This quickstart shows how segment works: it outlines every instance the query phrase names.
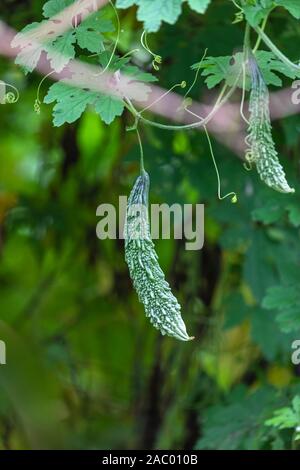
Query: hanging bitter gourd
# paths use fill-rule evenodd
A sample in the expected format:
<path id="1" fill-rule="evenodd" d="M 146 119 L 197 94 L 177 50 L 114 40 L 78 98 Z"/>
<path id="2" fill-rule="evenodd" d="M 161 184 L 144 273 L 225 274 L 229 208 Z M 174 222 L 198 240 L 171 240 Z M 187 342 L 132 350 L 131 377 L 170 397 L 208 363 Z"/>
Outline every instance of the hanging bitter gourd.
<path id="1" fill-rule="evenodd" d="M 249 106 L 250 115 L 248 133 L 246 141 L 249 148 L 246 154 L 246 159 L 250 165 L 254 163 L 262 181 L 275 190 L 284 193 L 293 193 L 295 190 L 289 186 L 283 168 L 280 163 L 273 139 L 269 108 L 269 92 L 264 80 L 261 72 L 253 54 L 251 52 L 249 58 L 249 63 L 251 82 L 251 90 Z"/>
<path id="2" fill-rule="evenodd" d="M 158 329 L 163 335 L 167 335 L 183 341 L 188 341 L 193 339 L 187 335 L 186 327 L 181 316 L 181 308 L 177 300 L 172 293 L 169 285 L 159 264 L 153 241 L 150 233 L 148 207 L 149 183 L 149 176 L 143 168 L 140 175 L 137 179 L 128 199 L 127 207 L 126 220 L 124 229 L 125 247 L 125 257 L 133 283 L 138 295 L 139 299 L 144 306 L 146 315 L 154 327 Z"/>

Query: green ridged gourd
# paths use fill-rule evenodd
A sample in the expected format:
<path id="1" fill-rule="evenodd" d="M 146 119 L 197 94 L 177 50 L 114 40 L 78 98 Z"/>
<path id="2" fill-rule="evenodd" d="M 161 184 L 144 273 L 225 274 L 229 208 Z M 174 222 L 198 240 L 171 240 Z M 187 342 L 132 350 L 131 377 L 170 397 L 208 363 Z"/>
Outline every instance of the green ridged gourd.
<path id="1" fill-rule="evenodd" d="M 133 284 L 140 301 L 144 306 L 146 315 L 154 327 L 160 331 L 163 335 L 167 335 L 183 341 L 188 341 L 194 339 L 187 334 L 185 323 L 181 316 L 181 307 L 172 292 L 158 261 L 158 256 L 155 250 L 154 244 L 151 238 L 149 222 L 148 206 L 149 186 L 149 176 L 146 171 L 142 170 L 140 175 L 136 181 L 128 199 L 125 225 L 124 229 L 125 247 L 125 257 Z"/>
<path id="2" fill-rule="evenodd" d="M 279 161 L 278 154 L 276 150 L 272 135 L 272 129 L 269 108 L 269 92 L 264 80 L 261 72 L 253 54 L 250 52 L 249 62 L 251 81 L 251 91 L 249 105 L 250 116 L 249 123 L 248 134 L 246 139 L 249 149 L 246 154 L 246 160 L 251 164 L 255 164 L 258 173 L 261 179 L 271 188 L 279 192 L 286 193 L 292 193 L 296 191 L 289 186 L 282 166 Z"/>

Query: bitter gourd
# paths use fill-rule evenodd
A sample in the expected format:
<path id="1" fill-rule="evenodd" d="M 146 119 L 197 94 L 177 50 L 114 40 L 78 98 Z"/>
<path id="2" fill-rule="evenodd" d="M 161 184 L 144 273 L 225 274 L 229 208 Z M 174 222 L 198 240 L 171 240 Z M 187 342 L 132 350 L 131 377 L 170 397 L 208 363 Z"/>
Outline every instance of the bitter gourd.
<path id="1" fill-rule="evenodd" d="M 251 90 L 249 106 L 250 116 L 249 122 L 248 135 L 246 139 L 249 149 L 246 154 L 246 159 L 250 164 L 254 163 L 262 181 L 275 190 L 284 193 L 293 193 L 295 190 L 289 186 L 283 168 L 280 163 L 273 139 L 269 108 L 269 92 L 264 80 L 261 72 L 253 54 L 249 56 L 249 64 L 251 80 Z"/>
<path id="2" fill-rule="evenodd" d="M 171 291 L 170 287 L 158 262 L 158 258 L 150 232 L 148 206 L 149 184 L 149 176 L 145 170 L 142 170 L 140 175 L 136 181 L 128 199 L 125 225 L 124 229 L 125 249 L 125 257 L 133 283 L 138 295 L 140 301 L 144 306 L 146 315 L 154 327 L 159 330 L 163 335 L 167 335 L 183 341 L 188 341 L 192 339 L 187 333 L 185 324 L 181 316 L 181 308 L 177 300 Z"/>

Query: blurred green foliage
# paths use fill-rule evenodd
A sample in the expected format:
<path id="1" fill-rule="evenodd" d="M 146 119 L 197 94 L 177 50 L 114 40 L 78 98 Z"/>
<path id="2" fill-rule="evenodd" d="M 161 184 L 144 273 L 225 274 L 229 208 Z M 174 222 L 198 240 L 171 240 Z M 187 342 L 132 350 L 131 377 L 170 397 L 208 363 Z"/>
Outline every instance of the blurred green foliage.
<path id="1" fill-rule="evenodd" d="M 1 58 L 1 79 L 20 88 L 21 98 L 17 104 L 0 106 L 0 258 L 0 338 L 7 344 L 7 364 L 0 367 L 0 449 L 77 448 L 115 449 L 119 448 L 280 449 L 296 448 L 295 429 L 299 415 L 299 368 L 291 363 L 292 341 L 300 339 L 299 162 L 299 117 L 289 117 L 274 124 L 274 136 L 291 184 L 297 194 L 285 196 L 273 192 L 260 182 L 255 172 L 245 172 L 241 161 L 224 146 L 213 141 L 224 193 L 233 190 L 238 193 L 238 203 L 219 202 L 216 195 L 216 178 L 204 136 L 201 132 L 171 133 L 156 129 L 143 128 L 146 167 L 151 177 L 151 202 L 205 203 L 205 247 L 199 252 L 185 251 L 183 242 L 176 240 L 159 240 L 156 244 L 162 266 L 181 304 L 185 321 L 196 340 L 186 345 L 160 336 L 149 324 L 133 290 L 124 259 L 123 241 L 96 239 L 96 207 L 103 202 L 117 204 L 119 195 L 128 194 L 138 171 L 138 147 L 134 134 L 125 132 L 132 119 L 126 112 L 107 127 L 92 110 L 87 110 L 78 122 L 58 128 L 53 128 L 50 107 L 42 104 L 40 116 L 34 113 L 33 107 L 40 78 L 37 73 L 27 77 L 11 60 Z M 243 31 L 240 24 L 232 25 L 235 10 L 231 2 L 214 0 L 205 17 L 192 11 L 185 5 L 176 26 L 165 25 L 151 39 L 154 48 L 164 59 L 159 76 L 161 85 L 167 88 L 183 80 L 191 81 L 194 74 L 188 67 L 199 60 L 208 45 L 210 55 L 229 55 L 242 44 Z M 18 30 L 41 15 L 42 1 L 30 0 L 19 2 L 3 0 L 0 9 L 1 19 Z M 268 28 L 280 47 L 292 56 L 299 29 L 298 22 L 281 9 L 274 13 Z M 133 9 L 121 11 L 122 25 L 126 33 L 121 41 L 120 53 L 132 49 L 139 39 L 141 30 Z M 207 103 L 211 99 L 202 80 L 192 96 Z M 285 426 L 282 409 L 288 408 L 293 416 L 293 426 Z"/>

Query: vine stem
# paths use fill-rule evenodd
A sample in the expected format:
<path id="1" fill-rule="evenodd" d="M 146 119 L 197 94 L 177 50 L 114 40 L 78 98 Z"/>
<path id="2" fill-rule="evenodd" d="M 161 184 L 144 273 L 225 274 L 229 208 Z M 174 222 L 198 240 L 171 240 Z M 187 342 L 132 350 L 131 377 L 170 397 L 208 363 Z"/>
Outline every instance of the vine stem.
<path id="1" fill-rule="evenodd" d="M 198 122 L 190 124 L 182 125 L 167 125 L 150 120 L 143 117 L 137 110 L 133 105 L 131 101 L 127 97 L 126 99 L 128 106 L 126 106 L 132 113 L 136 118 L 136 122 L 141 121 L 146 124 L 155 127 L 166 130 L 170 130 L 174 131 L 194 129 L 205 125 L 209 122 L 216 113 L 224 103 L 228 100 L 235 90 L 235 86 L 234 85 L 222 100 L 222 98 L 227 88 L 227 85 L 224 85 L 216 102 L 212 110 L 205 118 Z M 135 129 L 135 127 L 132 128 Z"/>
<path id="2" fill-rule="evenodd" d="M 246 23 L 246 27 L 244 41 L 243 54 L 242 75 L 243 79 L 242 88 L 242 96 L 240 106 L 240 114 L 243 120 L 249 125 L 249 121 L 247 119 L 244 114 L 244 108 L 246 89 L 246 65 L 248 62 L 249 50 L 251 50 L 250 35 L 250 27 L 248 23 Z"/>
<path id="3" fill-rule="evenodd" d="M 240 70 L 234 83 L 230 90 L 225 94 L 227 87 L 226 82 L 224 85 L 219 95 L 213 108 L 209 114 L 204 118 L 197 122 L 191 124 L 181 125 L 167 125 L 153 121 L 143 117 L 139 111 L 135 108 L 133 104 L 129 98 L 125 97 L 125 105 L 128 110 L 134 115 L 135 119 L 135 123 L 133 127 L 127 130 L 135 130 L 139 120 L 148 125 L 162 129 L 174 131 L 187 130 L 198 128 L 207 125 L 214 116 L 219 110 L 228 100 L 236 90 L 242 71 Z M 250 26 L 247 22 L 246 24 L 244 40 L 244 51 L 250 46 Z"/>
<path id="4" fill-rule="evenodd" d="M 259 35 L 258 37 L 255 45 L 252 52 L 253 52 L 254 55 L 257 51 L 259 47 L 262 40 L 261 36 Z M 266 15 L 266 16 L 263 21 L 262 25 L 261 26 L 261 30 L 264 31 L 271 11 Z"/>
<path id="5" fill-rule="evenodd" d="M 142 140 L 140 134 L 140 133 L 137 127 L 136 126 L 136 131 L 139 144 L 140 152 L 140 166 L 141 174 L 144 170 L 145 172 L 144 163 L 144 153 L 143 149 Z"/>
<path id="6" fill-rule="evenodd" d="M 246 84 L 246 74 L 245 65 L 248 61 L 249 49 L 246 47 L 244 47 L 244 53 L 243 74 L 243 90 L 241 103 L 240 108 L 240 113 L 243 120 L 249 125 L 249 122 L 245 116 L 244 113 L 245 91 L 246 92 L 245 88 Z M 258 36 L 256 43 L 253 49 L 252 48 L 252 52 L 254 55 L 257 51 L 260 45 L 262 39 L 261 36 Z M 271 11 L 266 15 L 266 16 L 263 21 L 261 26 L 261 30 L 264 31 Z M 248 171 L 252 170 L 251 169 L 251 165 L 244 164 L 244 168 Z"/>
<path id="7" fill-rule="evenodd" d="M 103 70 L 99 73 L 94 76 L 99 76 L 105 73 L 109 68 L 112 62 L 120 40 L 121 29 L 121 25 L 119 16 L 115 6 L 111 0 L 109 0 L 109 4 L 110 4 L 114 12 L 117 22 L 117 37 L 114 44 L 112 52 L 108 61 L 106 65 Z"/>
<path id="8" fill-rule="evenodd" d="M 254 29 L 266 45 L 284 64 L 293 69 L 299 72 L 300 72 L 300 66 L 294 63 L 280 51 L 277 47 L 267 35 L 260 27 L 254 27 Z"/>
<path id="9" fill-rule="evenodd" d="M 244 52 L 246 49 L 246 51 L 250 48 L 251 50 L 250 37 L 250 33 L 251 29 L 250 26 L 248 22 L 246 22 L 245 32 L 244 37 Z"/>

